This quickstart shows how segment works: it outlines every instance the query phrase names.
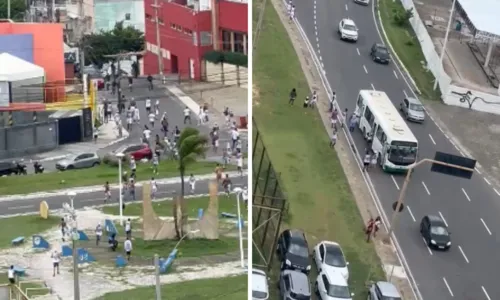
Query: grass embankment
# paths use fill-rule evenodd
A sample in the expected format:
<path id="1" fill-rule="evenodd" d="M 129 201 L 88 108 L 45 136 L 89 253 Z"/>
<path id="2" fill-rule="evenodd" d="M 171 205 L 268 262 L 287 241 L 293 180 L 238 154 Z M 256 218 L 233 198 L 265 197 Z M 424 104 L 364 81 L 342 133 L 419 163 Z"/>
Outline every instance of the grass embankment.
<path id="1" fill-rule="evenodd" d="M 253 72 L 255 87 L 254 116 L 260 129 L 271 160 L 282 181 L 289 203 L 289 210 L 291 217 L 285 227 L 299 228 L 305 231 L 311 247 L 322 240 L 338 241 L 342 246 L 350 265 L 350 284 L 352 291 L 356 294 L 355 299 L 366 299 L 366 280 L 383 279 L 383 272 L 372 244 L 367 244 L 362 229 L 363 223 L 346 178 L 337 156 L 329 146 L 329 139 L 319 115 L 315 110 L 303 110 L 300 100 L 295 106 L 288 106 L 288 94 L 292 87 L 297 88 L 299 100 L 307 96 L 310 90 L 291 42 L 272 4 L 268 1 L 264 16 L 263 27 L 258 46 L 254 54 L 254 67 Z M 316 280 L 314 272 L 309 276 L 312 282 Z M 271 280 L 276 281 L 276 274 L 272 274 Z"/>
<path id="2" fill-rule="evenodd" d="M 384 28 L 390 43 L 398 56 L 411 75 L 422 94 L 425 99 L 432 100 L 440 100 L 440 94 L 439 89 L 434 90 L 433 87 L 435 78 L 432 73 L 424 68 L 426 61 L 419 42 L 411 25 L 403 26 L 398 26 L 394 21 L 394 15 L 398 12 L 405 11 L 400 1 L 388 0 L 378 0 L 381 22 Z M 415 10 L 413 13 L 416 14 Z"/>
<path id="3" fill-rule="evenodd" d="M 93 168 L 60 172 L 53 172 L 41 174 L 32 174 L 25 176 L 16 176 L 0 177 L 0 195 L 7 195 L 22 194 L 78 187 L 97 185 L 103 185 L 107 180 L 112 184 L 118 183 L 118 168 L 103 164 Z M 138 181 L 148 180 L 153 176 L 157 178 L 179 177 L 178 164 L 176 161 L 162 161 L 159 167 L 159 175 L 153 175 L 152 165 L 148 163 L 144 164 L 138 164 L 136 173 Z M 200 174 L 205 174 L 213 172 L 216 165 L 214 162 L 197 162 L 188 167 L 187 173 Z M 230 166 L 227 171 L 235 170 L 235 167 Z M 128 170 L 129 165 L 125 165 L 123 170 Z"/>
<path id="4" fill-rule="evenodd" d="M 198 299 L 202 300 L 217 299 L 246 300 L 248 297 L 247 286 L 247 275 L 236 276 L 223 278 L 205 279 L 188 281 L 172 284 L 162 285 L 162 298 L 173 300 L 187 300 Z M 131 299 L 152 300 L 156 299 L 154 286 L 133 289 L 121 292 L 108 293 L 96 300 L 114 300 Z"/>
<path id="5" fill-rule="evenodd" d="M 8 248 L 12 246 L 11 244 L 12 240 L 20 236 L 25 236 L 25 243 L 31 243 L 32 235 L 40 233 L 45 231 L 53 227 L 58 225 L 60 219 L 57 217 L 50 217 L 47 219 L 43 219 L 37 215 L 30 215 L 26 216 L 20 216 L 5 218 L 0 218 L 0 228 L 3 228 L 0 231 L 0 249 Z"/>

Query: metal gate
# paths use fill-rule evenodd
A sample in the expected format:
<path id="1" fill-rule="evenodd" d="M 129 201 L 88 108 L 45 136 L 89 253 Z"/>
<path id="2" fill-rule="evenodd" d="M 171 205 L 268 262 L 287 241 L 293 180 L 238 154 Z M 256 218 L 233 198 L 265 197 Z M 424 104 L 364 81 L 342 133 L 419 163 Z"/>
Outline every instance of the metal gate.
<path id="1" fill-rule="evenodd" d="M 286 200 L 279 182 L 279 174 L 275 172 L 266 150 L 259 129 L 253 119 L 253 150 L 252 154 L 253 160 L 252 172 L 253 188 L 252 211 L 253 209 L 253 230 L 252 234 L 253 246 L 253 253 L 252 262 L 253 266 L 265 269 L 269 271 L 272 265 L 273 258 L 275 251 L 277 238 L 280 232 L 280 227 L 284 214 L 286 206 Z"/>

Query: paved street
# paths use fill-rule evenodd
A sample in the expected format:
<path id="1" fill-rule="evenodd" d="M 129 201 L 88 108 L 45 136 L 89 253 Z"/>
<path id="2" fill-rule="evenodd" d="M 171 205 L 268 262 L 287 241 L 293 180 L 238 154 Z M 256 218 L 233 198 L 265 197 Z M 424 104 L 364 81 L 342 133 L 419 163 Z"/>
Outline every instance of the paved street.
<path id="1" fill-rule="evenodd" d="M 18 214 L 38 211 L 39 207 L 40 201 L 45 200 L 49 205 L 50 209 L 61 209 L 63 203 L 70 203 L 69 197 L 65 195 L 56 195 L 52 196 L 36 198 L 29 197 L 25 198 L 23 197 L 0 201 L 0 215 L 5 215 Z M 86 206 L 100 205 L 104 203 L 104 190 L 81 193 L 77 194 L 74 200 L 74 205 L 76 209 Z M 180 193 L 180 178 L 177 183 L 165 184 L 158 184 L 158 198 L 173 197 Z M 201 180 L 196 183 L 195 194 L 209 194 L 208 186 L 209 180 Z M 245 187 L 247 184 L 247 176 L 232 176 L 233 188 L 238 187 Z M 116 187 L 111 189 L 113 201 L 118 201 L 119 191 Z M 142 187 L 136 187 L 136 200 L 142 200 Z M 189 195 L 189 186 L 186 182 L 186 195 Z M 128 194 L 123 198 L 127 201 L 132 201 Z"/>
<path id="2" fill-rule="evenodd" d="M 498 201 L 500 196 L 480 173 L 476 173 L 470 181 L 429 172 L 431 167 L 427 165 L 417 169 L 410 182 L 405 201 L 407 205 L 396 229 L 396 234 L 404 252 L 423 298 L 431 300 L 462 299 L 467 300 L 500 299 L 500 288 L 492 275 L 496 270 L 496 262 L 500 260 L 498 235 L 496 231 L 500 226 Z M 296 2 L 297 17 L 315 51 L 322 62 L 329 84 L 337 93 L 337 98 L 341 108 L 347 108 L 352 112 L 360 89 L 373 89 L 385 91 L 397 107 L 404 97 L 412 95 L 412 89 L 405 83 L 403 75 L 392 62 L 389 66 L 376 64 L 370 60 L 369 51 L 372 44 L 381 40 L 374 22 L 374 15 L 372 3 L 368 7 L 357 5 L 350 0 L 334 1 L 319 0 L 315 1 Z M 436 151 L 461 155 L 454 144 L 450 142 L 447 135 L 429 117 L 424 124 L 408 124 L 419 141 L 419 158 L 433 158 Z M 423 242 L 419 232 L 419 221 L 426 214 L 442 215 L 453 233 L 451 251 L 443 253 L 429 250 Z M 396 201 L 403 183 L 403 177 L 386 174 L 378 170 L 374 170 L 369 174 L 388 216 L 392 214 L 391 204 Z M 359 41 L 355 44 L 340 41 L 336 33 L 340 20 L 346 17 L 353 19 L 359 28 Z M 353 135 L 357 148 L 361 150 L 367 146 L 357 130 Z"/>

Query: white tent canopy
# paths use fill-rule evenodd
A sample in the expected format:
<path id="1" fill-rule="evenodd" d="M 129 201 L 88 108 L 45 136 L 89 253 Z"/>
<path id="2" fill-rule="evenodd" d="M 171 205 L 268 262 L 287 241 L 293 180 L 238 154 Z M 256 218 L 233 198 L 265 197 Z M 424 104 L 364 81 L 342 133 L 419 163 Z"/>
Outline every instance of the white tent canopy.
<path id="1" fill-rule="evenodd" d="M 45 77 L 45 72 L 43 68 L 14 56 L 7 53 L 0 53 L 0 81 L 5 81 L 10 82 L 34 78 Z"/>

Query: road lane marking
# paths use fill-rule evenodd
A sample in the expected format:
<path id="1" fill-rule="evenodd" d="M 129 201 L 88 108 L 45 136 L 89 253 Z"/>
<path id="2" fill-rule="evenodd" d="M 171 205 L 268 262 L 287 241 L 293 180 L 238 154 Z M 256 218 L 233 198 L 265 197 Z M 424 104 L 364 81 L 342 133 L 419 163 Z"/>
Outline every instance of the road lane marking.
<path id="1" fill-rule="evenodd" d="M 348 5 L 346 3 L 345 6 L 346 11 L 348 11 Z"/>
<path id="2" fill-rule="evenodd" d="M 462 190 L 462 191 L 469 202 L 471 202 L 471 200 L 469 196 L 464 189 L 463 187 Z"/>
<path id="3" fill-rule="evenodd" d="M 319 38 L 320 37 L 316 36 L 316 40 L 318 44 L 319 47 Z"/>
<path id="4" fill-rule="evenodd" d="M 416 222 L 416 220 L 409 206 L 406 206 L 409 213 L 414 222 Z"/>
<path id="5" fill-rule="evenodd" d="M 466 262 L 469 263 L 469 261 L 461 246 L 458 246 L 458 247 Z"/>
<path id="6" fill-rule="evenodd" d="M 424 182 L 422 180 L 422 184 L 428 195 L 431 195 L 429 190 Z"/>
<path id="7" fill-rule="evenodd" d="M 431 134 L 429 134 L 429 136 L 433 144 L 436 145 L 436 143 Z"/>
<path id="8" fill-rule="evenodd" d="M 481 175 L 482 174 L 478 168 L 476 167 L 474 168 L 477 173 Z"/>
<path id="9" fill-rule="evenodd" d="M 489 185 L 491 185 L 490 181 L 485 177 L 483 178 L 485 182 Z"/>
<path id="10" fill-rule="evenodd" d="M 481 217 L 480 219 L 483 225 L 487 231 L 489 235 L 492 235 L 492 233 L 489 228 L 485 222 Z"/>
<path id="11" fill-rule="evenodd" d="M 405 98 L 408 98 L 408 96 L 405 90 L 403 90 L 403 94 L 405 95 Z"/>
<path id="12" fill-rule="evenodd" d="M 366 74 L 368 74 L 368 71 L 365 65 L 363 65 L 363 68 Z"/>
<path id="13" fill-rule="evenodd" d="M 24 209 L 33 208 L 36 206 L 32 205 L 26 205 L 24 206 L 18 206 L 8 207 L 8 210 L 17 210 Z"/>
<path id="14" fill-rule="evenodd" d="M 432 254 L 433 256 L 433 253 L 429 246 L 428 245 L 428 244 L 424 238 L 422 236 L 422 238 L 427 249 L 431 256 Z"/>
<path id="15" fill-rule="evenodd" d="M 443 221 L 448 228 L 448 224 L 442 213 L 440 211 L 438 212 Z"/>
<path id="16" fill-rule="evenodd" d="M 395 70 L 393 70 L 394 76 L 395 74 L 396 79 L 398 79 L 398 76 Z"/>
<path id="17" fill-rule="evenodd" d="M 487 300 L 491 300 L 491 299 L 484 286 L 481 286 L 482 290 L 485 295 L 487 299 Z"/>
<path id="18" fill-rule="evenodd" d="M 391 175 L 391 177 L 393 181 L 396 186 L 397 190 L 400 190 L 399 186 L 393 175 Z"/>
<path id="19" fill-rule="evenodd" d="M 376 90 L 373 84 L 371 84 L 372 89 L 375 91 Z"/>
<path id="20" fill-rule="evenodd" d="M 493 189 L 498 196 L 500 196 L 500 192 L 495 188 L 493 188 Z"/>
<path id="21" fill-rule="evenodd" d="M 361 55 L 360 52 L 359 48 L 356 48 L 357 52 L 359 56 Z"/>
<path id="22" fill-rule="evenodd" d="M 444 284 L 445 284 L 451 296 L 454 297 L 454 295 L 445 277 L 443 277 Z"/>

